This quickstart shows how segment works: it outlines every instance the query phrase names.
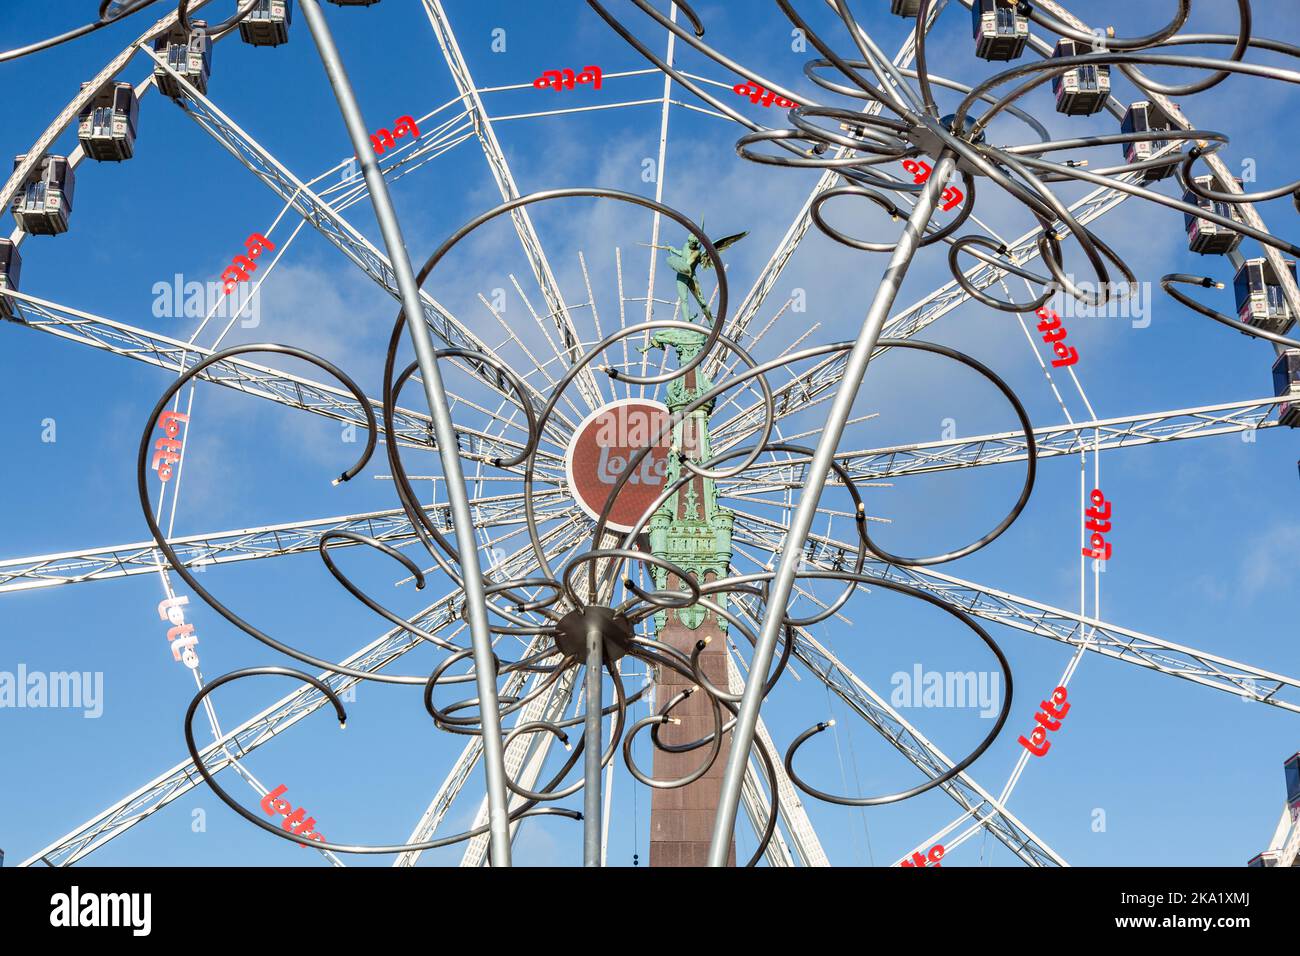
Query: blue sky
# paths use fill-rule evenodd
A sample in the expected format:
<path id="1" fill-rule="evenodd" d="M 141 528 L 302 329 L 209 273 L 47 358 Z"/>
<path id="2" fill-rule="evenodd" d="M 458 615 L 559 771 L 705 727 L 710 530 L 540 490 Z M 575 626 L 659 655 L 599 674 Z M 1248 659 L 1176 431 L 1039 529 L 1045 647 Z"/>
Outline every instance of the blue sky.
<path id="1" fill-rule="evenodd" d="M 1300 748 L 1297 716 L 1090 653 L 1069 685 L 1073 708 L 1048 757 L 1032 760 L 1008 805 L 1074 865 L 1241 864 L 1263 847 L 1277 819 L 1283 759 Z M 1285 674 L 1300 673 L 1293 641 L 1297 440 L 1274 428 L 1247 444 L 1235 435 L 1103 454 L 1101 486 L 1115 507 L 1115 556 L 1101 582 L 1103 620 Z M 194 683 L 168 652 L 154 607 L 163 595 L 155 575 L 0 596 L 0 670 L 103 672 L 104 716 L 90 721 L 74 710 L 0 710 L 0 844 L 12 865 L 140 786 L 184 756 L 181 720 Z M 24 243 L 24 292 L 183 340 L 198 321 L 153 315 L 156 282 L 215 280 L 252 230 L 286 239 L 294 216 L 268 232 L 283 203 L 172 104 L 152 91 L 142 104 L 137 156 L 126 165 L 82 164 L 70 233 Z M 0 330 L 5 498 L 0 507 L 0 556 L 10 558 L 146 539 L 135 493 L 134 456 L 144 418 L 170 380 L 166 372 L 6 323 Z M 384 460 L 336 489 L 328 481 L 356 455 L 335 423 L 207 386 L 198 390 L 175 532 L 182 535 L 397 507 Z M 464 742 L 433 731 L 412 689 L 362 685 L 345 733 L 321 712 L 252 754 L 247 766 L 315 815 L 325 836 L 345 842 L 401 842 Z M 1264 397 L 1271 392 L 1272 349 L 1189 314 L 1157 291 L 1147 329 L 1117 319 L 1073 318 L 1079 380 L 1101 418 Z M 672 111 L 663 196 L 716 235 L 752 231 L 727 257 L 734 300 L 744 295 L 818 175 L 749 164 L 734 155 L 737 127 L 679 107 Z M 311 229 L 304 229 L 262 289 L 261 324 L 224 342 L 281 341 L 320 352 L 376 395 L 395 302 Z M 316 177 L 351 153 L 305 22 L 296 22 L 288 46 L 268 51 L 226 39 L 215 50 L 211 99 L 300 178 Z M 647 65 L 577 0 L 548 4 L 450 2 L 447 10 L 479 88 L 528 84 L 544 70 L 599 64 L 608 75 Z M 641 172 L 658 147 L 659 107 L 655 104 L 497 124 L 521 190 L 594 184 L 654 195 Z M 420 3 L 390 0 L 367 10 L 327 10 L 371 128 L 438 108 L 456 93 Z M 1012 429 L 1014 417 L 988 385 L 931 357 L 892 353 L 873 364 L 854 413 L 880 416 L 851 428 L 845 448 L 939 439 L 950 418 L 959 436 Z M 204 580 L 232 606 L 294 645 L 340 660 L 387 628 L 342 592 L 312 555 L 214 567 Z M 1019 522 L 989 549 L 940 570 L 1029 598 L 1077 609 L 1080 462 L 1044 461 L 1035 495 Z M 993 660 L 936 611 L 876 590 L 813 633 L 883 696 L 900 670 L 989 670 Z M 1020 465 L 897 480 L 864 492 L 883 546 L 914 555 L 958 546 L 995 523 L 1020 488 Z M 259 834 L 200 787 L 90 857 L 92 863 L 323 865 L 319 856 Z M 828 714 L 839 723 L 799 756 L 806 775 L 828 789 L 881 793 L 915 784 L 917 773 L 797 667 L 763 711 L 779 747 Z M 768 358 L 816 325 L 808 343 L 853 338 L 885 261 L 837 245 L 813 230 L 754 323 L 756 328 L 803 288 L 808 312 L 784 314 L 756 353 Z M 586 301 L 577 252 L 584 252 L 606 330 L 618 320 L 613 248 L 621 248 L 628 296 L 645 296 L 648 216 L 579 202 L 535 216 L 568 301 Z M 2 132 L 9 154 L 23 153 L 88 78 L 138 33 L 147 15 L 40 55 L 0 65 L 9 104 Z M 1254 160 L 1261 187 L 1294 179 L 1293 88 L 1237 78 L 1183 104 L 1195 122 L 1233 137 L 1225 161 Z M 507 322 L 537 350 L 545 347 L 507 277 L 515 274 L 535 307 L 542 302 L 507 224 L 493 225 L 440 267 L 427 289 L 494 345 L 504 334 L 477 298 L 508 289 Z M 451 230 L 500 199 L 479 147 L 472 139 L 395 183 L 392 192 L 417 265 Z M 805 802 L 832 863 L 886 865 L 956 817 L 956 804 L 940 792 L 867 812 Z M 1065 420 L 1014 317 L 967 303 L 922 336 L 972 353 L 1015 386 L 1037 426 Z M 1050 693 L 1073 652 L 1060 643 L 988 624 L 1015 669 L 1016 697 L 1008 727 L 971 774 L 997 793 L 1014 766 L 1037 701 Z M 1148 283 L 1173 270 L 1231 279 L 1226 262 L 1188 254 L 1179 214 L 1129 200 L 1094 227 Z M 801 92 L 815 95 L 774 6 L 700 3 L 710 42 Z M 663 79 L 644 75 L 561 93 L 525 89 L 485 95 L 492 116 L 659 97 Z M 206 676 L 280 659 L 194 601 L 191 606 Z M 646 861 L 650 797 L 618 770 L 609 862 Z M 94 5 L 12 0 L 0 44 L 8 48 L 73 24 Z M 580 828 L 568 821 L 529 822 L 516 844 L 520 864 L 580 863 Z M 416 612 L 446 589 L 399 587 L 387 558 L 348 551 L 342 564 L 396 610 Z M 931 43 L 931 65 L 960 80 L 987 77 L 991 66 L 973 58 L 966 15 L 947 12 Z M 973 710 L 911 708 L 902 713 L 952 756 L 971 748 L 988 727 Z M 288 690 L 288 681 L 265 679 L 225 688 L 216 699 L 223 725 L 232 727 Z M 949 279 L 944 253 L 932 248 L 916 261 L 898 302 L 906 307 Z M 977 214 L 1006 237 L 1022 234 L 1033 222 L 1000 194 L 982 187 Z M 1107 1 L 1089 7 L 1123 34 L 1149 33 L 1166 13 Z M 1111 129 L 1110 117 L 1062 118 L 1042 91 L 1029 103 L 1053 132 Z M 1007 864 L 1012 857 L 993 840 L 973 839 L 951 854 L 952 865 Z M 1257 32 L 1297 42 L 1282 0 L 1257 0 Z M 833 221 L 862 235 L 894 236 L 895 225 L 855 207 L 834 210 Z M 891 55 L 903 38 L 904 21 L 873 12 L 868 26 Z M 1261 209 L 1273 230 L 1286 235 L 1296 211 L 1284 200 Z M 738 79 L 688 51 L 685 68 L 729 85 Z M 1197 14 L 1190 30 L 1232 30 L 1228 11 Z M 346 217 L 379 245 L 371 208 L 361 202 Z M 1070 415 L 1089 418 L 1071 381 L 1056 378 Z M 992 140 L 1019 143 L 1027 132 L 1013 120 L 995 123 Z M 456 804 L 441 833 L 470 823 L 474 798 Z M 847 40 L 812 2 L 799 5 L 845 49 Z M 825 405 L 795 416 L 786 435 L 817 427 Z M 431 455 L 410 454 L 412 474 L 435 473 Z M 744 104 L 748 116 L 781 126 L 779 113 Z M 142 55 L 121 76 L 137 84 L 149 68 Z M 403 674 L 429 669 L 414 653 L 396 665 Z M 426 855 L 426 863 L 456 863 L 455 850 Z M 1120 161 L 1114 147 L 1092 158 L 1094 167 Z M 742 856 L 754 841 L 743 820 L 737 833 Z M 47 418 L 57 422 L 57 442 L 40 440 Z M 63 133 L 55 151 L 72 150 L 76 133 Z M 495 29 L 505 29 L 505 51 L 492 50 Z M 661 265 L 655 294 L 671 294 Z M 1138 98 L 1119 77 L 1119 98 Z M 640 29 L 656 50 L 662 35 Z"/>

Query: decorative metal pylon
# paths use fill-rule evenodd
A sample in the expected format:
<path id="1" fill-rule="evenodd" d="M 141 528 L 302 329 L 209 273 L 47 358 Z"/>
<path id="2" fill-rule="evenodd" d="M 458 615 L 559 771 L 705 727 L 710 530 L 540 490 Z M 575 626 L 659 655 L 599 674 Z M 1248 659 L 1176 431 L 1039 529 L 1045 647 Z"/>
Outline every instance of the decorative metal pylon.
<path id="1" fill-rule="evenodd" d="M 701 585 L 727 576 L 732 554 L 733 512 L 718 505 L 714 480 L 697 476 L 670 498 L 649 520 L 651 553 L 693 574 Z M 708 772 L 683 788 L 653 790 L 651 819 L 650 866 L 706 866 L 728 749 L 729 733 Z M 701 672 L 714 687 L 727 687 L 726 620 L 696 604 L 688 608 L 659 611 L 655 618 L 659 639 L 690 657 L 699 641 L 709 642 L 699 657 Z M 675 424 L 666 480 L 671 483 L 682 475 L 682 458 L 700 462 L 710 458 L 709 418 L 714 404 L 710 401 Z M 710 695 L 699 690 L 671 710 L 680 723 L 662 726 L 658 737 L 668 746 L 699 741 L 715 731 Z M 680 753 L 656 748 L 653 773 L 656 779 L 680 778 L 690 773 L 708 758 L 711 748 L 708 744 Z M 674 415 L 714 386 L 698 367 L 670 383 L 665 402 Z M 664 329 L 654 334 L 651 346 L 673 349 L 683 366 L 700 353 L 707 336 L 683 329 Z M 686 677 L 665 667 L 658 670 L 654 697 L 659 706 L 694 686 Z M 687 585 L 665 569 L 654 567 L 657 588 L 686 591 Z M 718 605 L 726 607 L 726 594 L 716 596 Z M 727 864 L 735 866 L 734 841 Z"/>

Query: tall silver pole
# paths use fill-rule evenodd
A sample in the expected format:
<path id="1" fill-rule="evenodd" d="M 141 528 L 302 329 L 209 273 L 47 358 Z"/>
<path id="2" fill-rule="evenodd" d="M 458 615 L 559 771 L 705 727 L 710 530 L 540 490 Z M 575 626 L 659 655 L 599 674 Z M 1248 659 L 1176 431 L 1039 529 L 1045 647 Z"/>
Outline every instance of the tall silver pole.
<path id="1" fill-rule="evenodd" d="M 584 867 L 599 867 L 601 863 L 601 758 L 602 754 L 601 725 L 603 636 L 597 627 L 589 626 L 586 637 L 587 643 L 585 698 L 586 715 L 585 719 L 584 762 Z"/>
<path id="2" fill-rule="evenodd" d="M 941 153 L 890 260 L 846 364 L 845 371 L 815 453 L 807 469 L 803 492 L 786 537 L 768 599 L 762 630 L 752 660 L 725 769 L 708 862 L 713 867 L 727 866 L 745 771 L 756 730 L 763 688 L 766 682 L 805 541 L 812 526 L 832 461 L 880 334 L 943 189 L 956 166 L 955 154 L 946 150 Z"/>
<path id="3" fill-rule="evenodd" d="M 490 859 L 492 867 L 509 867 L 510 855 L 506 778 L 496 684 L 496 672 L 475 537 L 453 424 L 411 263 L 392 203 L 370 143 L 369 132 L 318 0 L 301 0 L 300 6 L 315 41 L 362 169 L 399 289 L 430 412 L 445 479 L 459 554 L 466 610 L 470 628 L 480 713 L 489 815 Z"/>

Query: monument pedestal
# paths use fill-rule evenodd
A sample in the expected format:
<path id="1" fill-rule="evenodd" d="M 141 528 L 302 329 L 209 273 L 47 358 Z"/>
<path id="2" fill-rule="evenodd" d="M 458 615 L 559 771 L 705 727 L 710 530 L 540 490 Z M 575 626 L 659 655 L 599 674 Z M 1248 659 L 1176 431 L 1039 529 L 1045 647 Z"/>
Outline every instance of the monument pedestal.
<path id="1" fill-rule="evenodd" d="M 722 740 L 721 751 L 707 773 L 684 788 L 652 791 L 650 866 L 705 867 L 731 738 L 730 730 Z M 726 645 L 712 615 L 697 629 L 691 630 L 671 616 L 657 638 L 690 657 L 697 641 L 711 636 L 709 647 L 700 655 L 701 669 L 713 686 L 727 688 Z M 709 696 L 701 690 L 691 695 L 671 712 L 681 723 L 661 726 L 659 737 L 666 744 L 688 743 L 711 734 L 715 728 Z M 694 750 L 678 754 L 655 749 L 654 778 L 665 779 L 685 776 L 702 765 L 710 751 L 711 743 Z M 655 689 L 657 708 L 696 682 L 663 667 Z M 727 865 L 735 866 L 735 849 L 733 841 Z M 723 708 L 722 717 L 724 725 L 731 715 Z"/>

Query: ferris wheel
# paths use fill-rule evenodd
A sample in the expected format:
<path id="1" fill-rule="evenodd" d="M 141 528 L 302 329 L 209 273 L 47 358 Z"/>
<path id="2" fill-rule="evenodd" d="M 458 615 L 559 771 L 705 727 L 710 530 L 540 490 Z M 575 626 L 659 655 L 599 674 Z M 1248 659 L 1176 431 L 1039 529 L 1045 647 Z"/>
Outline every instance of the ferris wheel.
<path id="1" fill-rule="evenodd" d="M 367 68 L 340 55 L 333 36 L 366 27 L 372 0 L 242 0 L 222 23 L 197 16 L 220 1 L 115 0 L 61 43 L 130 18 L 147 29 L 95 75 L 20 156 L 0 196 L 17 226 L 0 247 L 0 309 L 9 333 L 48 332 L 51 355 L 78 344 L 169 372 L 137 445 L 138 493 L 150 540 L 0 560 L 0 592 L 50 590 L 142 575 L 160 583 L 151 621 L 196 692 L 182 723 L 190 754 L 22 860 L 22 865 L 72 866 L 200 787 L 274 838 L 309 846 L 333 866 L 370 853 L 413 867 L 430 851 L 454 847 L 462 866 L 509 865 L 515 835 L 541 817 L 566 819 L 586 865 L 609 864 L 610 827 L 639 788 L 649 865 L 830 866 L 811 804 L 863 809 L 943 793 L 954 802 L 892 865 L 932 867 L 972 840 L 993 840 L 1026 866 L 1068 866 L 1040 825 L 1009 808 L 1019 782 L 1077 720 L 1069 687 L 1078 668 L 1137 668 L 1285 711 L 1300 712 L 1300 679 L 1260 666 L 1106 621 L 1101 589 L 1125 506 L 1102 492 L 1101 462 L 1131 447 L 1300 426 L 1300 343 L 1290 336 L 1300 305 L 1292 243 L 1272 235 L 1261 216 L 1287 216 L 1300 182 L 1250 193 L 1225 162 L 1229 139 L 1194 121 L 1196 97 L 1232 76 L 1275 85 L 1300 83 L 1300 71 L 1250 63 L 1249 52 L 1300 56 L 1300 49 L 1260 35 L 1243 0 L 1238 34 L 1182 34 L 1192 4 L 1177 0 L 1169 25 L 1135 40 L 1084 22 L 1055 0 L 872 0 L 824 0 L 836 37 L 786 0 L 763 8 L 805 46 L 815 99 L 749 65 L 753 51 L 711 44 L 711 28 L 688 3 L 590 0 L 574 10 L 606 39 L 590 62 L 545 63 L 508 86 L 477 83 L 443 0 L 419 2 L 457 94 L 437 107 L 364 118 L 349 79 Z M 199 328 L 184 341 L 74 303 L 22 281 L 25 239 L 75 230 L 74 183 L 83 164 L 131 160 L 142 112 L 177 108 L 281 210 L 251 230 L 203 301 Z M 1105 216 L 1128 203 L 1184 219 L 1189 250 L 1206 257 L 1205 275 L 1166 274 L 1158 285 L 1189 315 L 1207 317 L 1272 345 L 1273 394 L 1103 418 L 1093 410 L 1076 322 L 1139 294 L 1138 278 L 1106 239 Z M 253 752 L 326 710 L 345 722 L 353 688 L 369 680 L 379 692 L 422 693 L 428 731 L 455 742 L 427 805 L 402 841 L 370 846 L 337 839 L 248 765 Z M 396 502 L 361 513 L 177 536 L 186 478 L 203 466 L 185 454 L 208 424 L 194 402 L 213 385 L 339 424 L 350 459 L 335 484 L 366 476 Z M 308 227 L 398 305 L 377 397 L 344 367 L 291 342 L 234 344 L 240 324 Z M 883 600 L 909 601 L 967 638 L 1003 692 L 955 757 L 888 691 L 856 673 L 844 646 L 872 629 Z M 318 50 L 355 152 L 314 177 L 297 172 L 250 135 L 221 91 L 220 46 L 310 43 Z M 334 583 L 388 625 L 339 661 L 260 627 L 220 599 L 222 566 L 317 552 Z M 616 111 L 654 114 L 656 150 L 641 186 L 530 189 L 507 160 L 505 126 Z M 727 265 L 758 242 L 751 225 L 771 212 L 706 208 L 703 222 L 671 206 L 674 130 L 683 117 L 716 124 L 764 177 L 819 176 L 754 274 Z M 1080 602 L 1074 611 L 940 569 L 990 547 L 1018 521 L 1055 457 L 1077 466 L 1078 520 L 1067 541 Z M 921 557 L 907 552 L 904 509 L 889 508 L 890 487 L 909 478 L 1000 465 L 1024 470 L 1003 517 L 966 544 Z M 1003 430 L 874 444 L 873 372 L 903 356 L 977 383 Z M 423 264 L 406 250 L 411 224 L 388 187 L 410 176 L 452 194 L 459 187 L 435 174 L 451 152 L 481 150 L 500 202 L 453 230 Z M 863 318 L 838 338 L 809 315 L 805 290 L 777 293 L 797 251 L 815 243 L 848 247 L 873 277 Z M 1032 416 L 1007 371 L 944 342 L 940 320 L 965 306 L 1018 323 L 1059 418 L 1047 426 Z M 885 745 L 903 770 L 883 793 L 827 781 L 836 707 Z M 1063 645 L 1057 683 L 1015 698 L 1010 631 Z M 442 595 L 413 613 L 393 610 L 344 570 L 362 548 L 391 560 L 389 583 Z M 542 237 L 592 210 L 616 210 L 622 241 L 562 252 Z M 495 229 L 524 267 L 499 288 L 476 287 L 468 251 Z M 280 679 L 295 687 L 239 723 L 221 702 L 223 686 Z M 927 36 L 956 20 L 968 31 L 970 62 L 942 77 L 926 57 Z M 1267 864 L 1295 866 L 1300 847 L 1300 803 L 1291 792 Z M 203 636 L 224 627 L 280 654 L 276 666 L 255 666 Z M 910 306 L 898 297 L 908 270 L 934 259 L 952 276 Z M 979 780 L 983 754 L 1011 740 L 1017 749 L 1006 781 Z M 1017 236 L 991 225 L 989 196 L 1038 225 Z M 882 22 L 909 26 L 893 56 L 872 37 Z M 1194 69 L 1197 80 L 1171 86 L 1142 70 Z M 1045 106 L 1078 133 L 1054 135 L 1035 111 Z M 50 43 L 0 54 L 12 70 Z M 1068 244 L 1075 242 L 1088 282 L 1066 271 Z M 1231 281 L 1232 316 L 1206 304 Z M 376 212 L 378 242 L 358 226 L 368 202 Z M 1232 51 L 1222 58 L 1177 52 L 1191 43 Z M 621 90 L 661 82 L 655 98 L 627 99 Z M 306 362 L 309 373 L 287 373 L 276 358 Z"/>

